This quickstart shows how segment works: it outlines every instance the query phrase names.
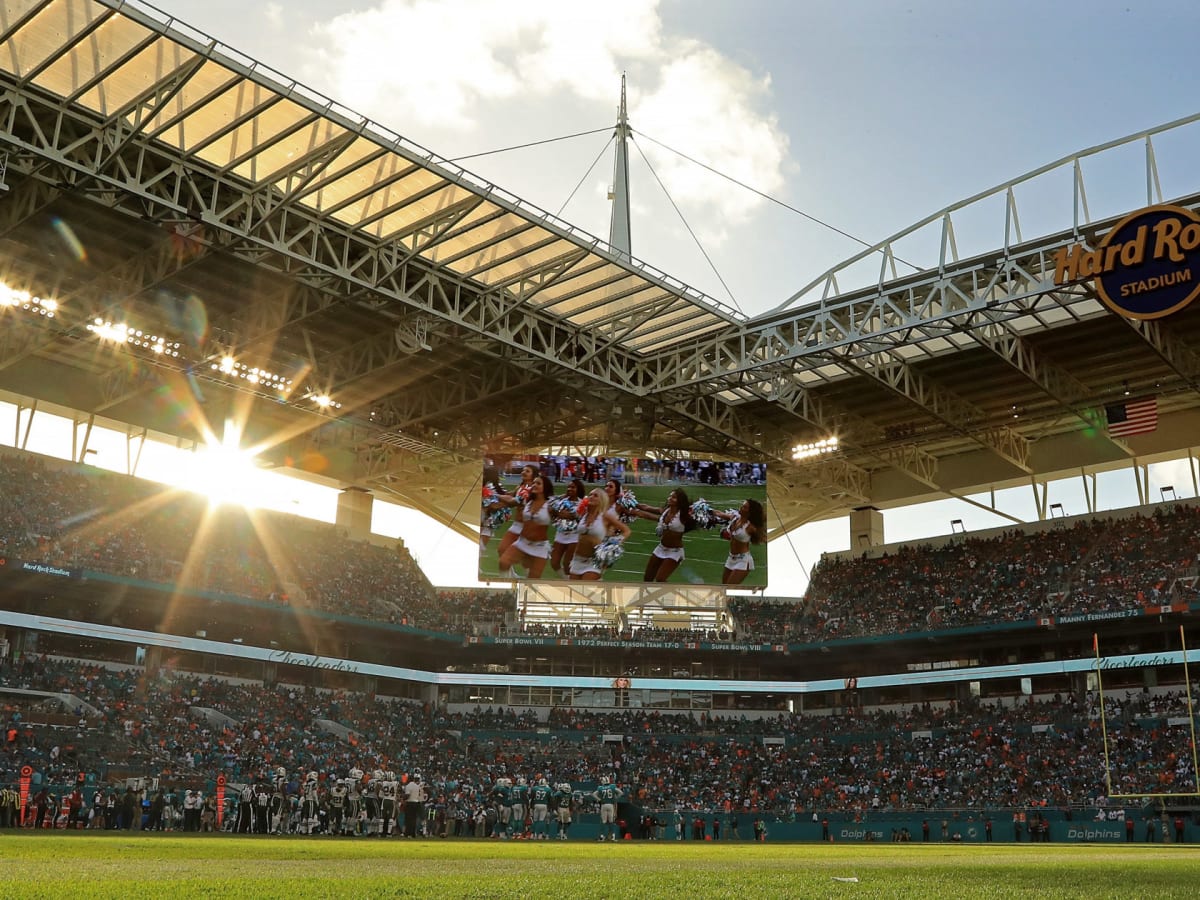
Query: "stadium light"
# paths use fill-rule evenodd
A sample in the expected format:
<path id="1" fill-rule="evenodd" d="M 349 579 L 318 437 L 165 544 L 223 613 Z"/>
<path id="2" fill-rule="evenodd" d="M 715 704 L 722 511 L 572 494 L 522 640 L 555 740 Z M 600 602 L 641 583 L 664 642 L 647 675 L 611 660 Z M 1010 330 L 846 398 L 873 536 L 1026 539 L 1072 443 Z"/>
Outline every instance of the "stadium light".
<path id="1" fill-rule="evenodd" d="M 314 394 L 312 397 L 313 402 L 322 409 L 342 409 L 342 403 L 335 401 L 327 394 Z"/>
<path id="2" fill-rule="evenodd" d="M 96 317 L 92 322 L 87 325 L 87 330 L 95 334 L 103 341 L 110 341 L 116 343 L 126 343 L 129 338 L 129 329 L 125 323 L 116 323 Z"/>
<path id="3" fill-rule="evenodd" d="M 1163 502 L 1171 502 L 1176 500 L 1177 496 L 1173 485 L 1167 485 L 1160 487 L 1160 494 Z"/>
<path id="4" fill-rule="evenodd" d="M 828 438 L 813 442 L 794 445 L 792 449 L 792 460 L 797 461 L 836 452 L 839 448 L 839 440 L 835 435 Z"/>
<path id="5" fill-rule="evenodd" d="M 241 380 L 253 385 L 259 385 L 285 395 L 290 392 L 293 380 L 269 369 L 237 361 L 232 355 L 224 355 L 219 360 L 210 362 L 210 371 L 229 377 L 230 381 Z"/>
<path id="6" fill-rule="evenodd" d="M 20 310 L 53 319 L 58 308 L 57 300 L 34 296 L 27 291 L 14 289 L 0 282 L 0 308 Z"/>
<path id="7" fill-rule="evenodd" d="M 124 345 L 131 348 L 139 348 L 161 356 L 179 358 L 181 344 L 177 341 L 170 341 L 164 336 L 140 329 L 123 322 L 114 323 L 108 320 L 97 317 L 87 325 L 87 330 L 95 334 L 102 340 Z"/>

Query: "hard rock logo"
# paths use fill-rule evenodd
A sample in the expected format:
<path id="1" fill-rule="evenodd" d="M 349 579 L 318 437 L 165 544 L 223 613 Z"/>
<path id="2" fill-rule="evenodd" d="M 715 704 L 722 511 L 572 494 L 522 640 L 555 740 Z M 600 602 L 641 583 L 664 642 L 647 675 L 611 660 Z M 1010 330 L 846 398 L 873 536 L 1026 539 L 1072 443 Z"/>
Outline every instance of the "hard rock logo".
<path id="1" fill-rule="evenodd" d="M 1172 205 L 1158 205 L 1129 214 L 1108 232 L 1093 250 L 1080 243 L 1060 250 L 1055 255 L 1055 284 L 1065 284 L 1091 278 L 1101 300 L 1118 314 L 1135 319 L 1155 319 L 1174 313 L 1189 304 L 1200 292 L 1200 216 L 1188 209 Z"/>

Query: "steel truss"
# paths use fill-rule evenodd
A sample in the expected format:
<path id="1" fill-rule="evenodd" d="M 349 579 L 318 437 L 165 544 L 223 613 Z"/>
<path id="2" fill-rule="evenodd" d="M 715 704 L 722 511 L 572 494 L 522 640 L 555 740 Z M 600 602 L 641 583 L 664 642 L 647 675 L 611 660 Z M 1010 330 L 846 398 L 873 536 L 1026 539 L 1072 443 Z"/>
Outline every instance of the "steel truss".
<path id="1" fill-rule="evenodd" d="M 383 484 L 420 469 L 422 456 L 457 462 L 487 446 L 536 447 L 573 441 L 634 450 L 666 446 L 789 463 L 781 473 L 801 508 L 816 509 L 832 499 L 855 504 L 871 497 L 871 462 L 899 470 L 921 485 L 938 489 L 938 459 L 813 391 L 846 378 L 865 377 L 910 402 L 921 414 L 993 453 L 1018 473 L 1032 474 L 1029 441 L 999 409 L 984 409 L 917 368 L 922 359 L 982 345 L 1024 375 L 1067 413 L 1089 423 L 1087 387 L 1035 352 L 1026 337 L 1049 309 L 1076 321 L 1103 313 L 1087 286 L 1052 284 L 1055 251 L 1101 232 L 1111 221 L 1092 222 L 1080 163 L 1096 153 L 1133 142 L 1145 143 L 1147 200 L 1162 200 L 1152 137 L 1199 120 L 1194 116 L 1069 157 L 945 210 L 831 270 L 773 313 L 694 336 L 673 333 L 671 296 L 612 312 L 581 328 L 556 315 L 542 293 L 567 273 L 608 264 L 583 243 L 486 289 L 470 277 L 506 261 L 499 257 L 462 276 L 429 262 L 420 254 L 481 223 L 470 217 L 484 200 L 478 195 L 456 202 L 384 241 L 369 234 L 370 219 L 353 229 L 335 217 L 354 197 L 320 212 L 303 202 L 361 130 L 298 157 L 268 182 L 253 184 L 233 174 L 253 151 L 218 169 L 153 138 L 173 124 L 169 117 L 146 130 L 196 73 L 202 55 L 152 85 L 132 104 L 103 118 L 35 87 L 29 79 L 0 81 L 0 137 L 8 147 L 8 173 L 22 177 L 18 189 L 0 208 L 0 234 L 68 191 L 131 217 L 163 223 L 204 249 L 182 257 L 164 240 L 124 262 L 87 290 L 93 306 L 106 297 L 111 308 L 207 254 L 219 252 L 285 276 L 289 286 L 213 323 L 232 351 L 269 357 L 274 340 L 341 306 L 373 310 L 384 327 L 351 346 L 313 355 L 314 379 L 354 395 L 354 408 L 377 408 L 376 422 L 356 418 L 320 429 L 318 444 L 357 451 L 362 478 Z M 1074 185 L 1072 228 L 1023 243 L 1014 189 L 1037 176 L 1068 166 Z M 1004 201 L 1001 250 L 960 259 L 953 216 L 972 204 L 996 196 Z M 790 465 L 790 431 L 744 409 L 749 401 L 763 401 L 784 417 L 839 436 L 849 456 Z M 1200 385 L 1200 356 L 1158 322 L 1129 325 L 1189 386 Z M 897 277 L 899 241 L 927 226 L 939 229 L 938 262 L 911 276 Z M 0 335 L 0 369 L 50 346 L 42 332 L 22 326 Z M 115 367 L 100 378 L 102 410 L 141 391 L 142 381 Z M 455 347 L 492 361 L 463 372 L 419 360 Z M 877 283 L 846 293 L 839 288 L 850 268 L 874 255 L 880 258 Z M 621 342 L 661 315 L 663 349 L 640 354 Z M 393 370 L 403 364 L 422 373 L 422 392 L 397 393 Z M 482 404 L 503 402 L 507 422 L 476 415 Z M 614 274 L 606 303 L 621 295 L 625 275 Z M 405 160 L 386 177 L 398 179 L 421 165 Z M 321 116 L 315 111 L 293 128 L 313 128 Z M 645 411 L 631 420 L 614 412 L 638 406 Z"/>

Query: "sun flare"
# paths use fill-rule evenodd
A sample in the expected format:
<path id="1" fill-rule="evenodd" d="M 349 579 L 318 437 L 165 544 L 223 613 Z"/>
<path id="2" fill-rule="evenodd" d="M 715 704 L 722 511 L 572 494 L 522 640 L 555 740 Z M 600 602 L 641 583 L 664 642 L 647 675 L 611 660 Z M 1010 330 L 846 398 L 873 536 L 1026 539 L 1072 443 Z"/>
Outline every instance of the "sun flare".
<path id="1" fill-rule="evenodd" d="M 186 476 L 179 486 L 207 497 L 211 505 L 234 504 L 250 507 L 256 506 L 255 497 L 257 493 L 256 480 L 259 476 L 255 448 L 244 448 L 240 446 L 241 431 L 231 422 L 226 422 L 223 439 L 211 438 L 192 455 Z"/>

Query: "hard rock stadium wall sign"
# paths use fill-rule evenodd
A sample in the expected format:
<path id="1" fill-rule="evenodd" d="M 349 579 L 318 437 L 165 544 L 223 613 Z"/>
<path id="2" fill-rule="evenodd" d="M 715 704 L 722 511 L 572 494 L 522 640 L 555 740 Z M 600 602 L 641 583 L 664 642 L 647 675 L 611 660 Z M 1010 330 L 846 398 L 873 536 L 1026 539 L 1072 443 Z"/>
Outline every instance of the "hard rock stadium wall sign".
<path id="1" fill-rule="evenodd" d="M 1092 277 L 1100 299 L 1119 315 L 1142 320 L 1159 318 L 1183 309 L 1200 294 L 1200 216 L 1186 208 L 1167 204 L 1149 207 L 1130 214 L 1115 225 L 1093 249 L 1079 243 L 1062 249 L 1055 254 L 1055 283 L 1061 285 Z"/>

